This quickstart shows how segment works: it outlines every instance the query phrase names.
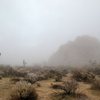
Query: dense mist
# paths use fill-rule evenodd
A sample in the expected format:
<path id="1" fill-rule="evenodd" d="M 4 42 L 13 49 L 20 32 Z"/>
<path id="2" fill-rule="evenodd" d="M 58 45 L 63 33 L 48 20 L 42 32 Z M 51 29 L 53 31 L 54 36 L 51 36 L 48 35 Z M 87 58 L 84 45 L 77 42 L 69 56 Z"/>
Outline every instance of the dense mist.
<path id="1" fill-rule="evenodd" d="M 77 38 L 73 41 L 71 41 L 66 44 L 61 46 L 57 52 L 53 55 L 51 57 L 49 60 L 49 64 L 53 65 L 54 66 L 64 65 L 64 66 L 68 65 L 75 66 L 82 66 L 91 64 L 96 63 L 96 64 L 100 64 L 100 41 L 97 39 L 93 37 L 87 36 L 82 36 Z"/>
<path id="2" fill-rule="evenodd" d="M 0 0 L 0 50 L 1 54 L 0 59 L 0 64 L 21 65 L 23 64 L 23 60 L 27 61 L 27 65 L 32 65 L 37 63 L 41 64 L 39 63 L 45 64 L 51 56 L 52 55 L 58 50 L 60 46 L 68 42 L 69 41 L 74 41 L 76 37 L 86 35 L 94 37 L 96 37 L 99 41 L 100 37 L 100 0 L 49 0 Z"/>

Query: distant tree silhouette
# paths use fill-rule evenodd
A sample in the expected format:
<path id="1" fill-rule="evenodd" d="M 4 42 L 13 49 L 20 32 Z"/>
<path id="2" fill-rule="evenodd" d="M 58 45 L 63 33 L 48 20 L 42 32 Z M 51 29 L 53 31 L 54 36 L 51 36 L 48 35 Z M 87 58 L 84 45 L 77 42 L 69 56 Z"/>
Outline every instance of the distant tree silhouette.
<path id="1" fill-rule="evenodd" d="M 25 68 L 26 64 L 27 64 L 25 60 L 23 60 L 23 65 Z"/>

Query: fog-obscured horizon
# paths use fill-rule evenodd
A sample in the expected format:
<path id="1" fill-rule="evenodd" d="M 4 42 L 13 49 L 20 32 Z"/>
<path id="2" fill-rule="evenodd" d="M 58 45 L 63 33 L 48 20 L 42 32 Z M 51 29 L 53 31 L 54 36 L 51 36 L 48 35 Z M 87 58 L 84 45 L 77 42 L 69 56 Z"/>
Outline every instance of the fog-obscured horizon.
<path id="1" fill-rule="evenodd" d="M 68 43 L 68 41 L 74 41 L 78 36 L 82 36 L 86 35 L 90 36 L 95 37 L 99 40 L 100 40 L 100 0 L 0 0 L 0 51 L 2 55 L 0 57 L 0 64 L 21 65 L 22 65 L 23 59 L 27 62 L 28 65 L 32 65 L 36 63 L 43 63 L 47 62 L 50 57 L 57 51 L 58 51 L 60 46 L 64 44 Z"/>

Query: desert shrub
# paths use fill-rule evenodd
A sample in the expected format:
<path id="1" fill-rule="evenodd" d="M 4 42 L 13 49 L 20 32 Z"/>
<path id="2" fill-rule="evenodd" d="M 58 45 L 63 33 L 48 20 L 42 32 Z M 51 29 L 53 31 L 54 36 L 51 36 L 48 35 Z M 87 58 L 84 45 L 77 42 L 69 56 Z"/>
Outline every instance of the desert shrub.
<path id="1" fill-rule="evenodd" d="M 16 83 L 23 80 L 23 79 L 18 77 L 14 77 L 10 79 L 11 82 L 15 84 Z"/>
<path id="2" fill-rule="evenodd" d="M 92 100 L 84 93 L 76 93 L 72 95 L 66 95 L 61 92 L 56 93 L 52 94 L 52 100 Z"/>
<path id="3" fill-rule="evenodd" d="M 90 100 L 90 98 L 84 93 L 80 91 L 77 91 L 74 97 L 77 98 L 74 100 Z"/>
<path id="4" fill-rule="evenodd" d="M 62 78 L 62 74 L 58 71 L 54 70 L 50 70 L 48 71 L 47 71 L 45 75 L 46 79 L 53 78 L 51 79 L 55 79 L 55 81 L 60 81 Z"/>
<path id="5" fill-rule="evenodd" d="M 2 66 L 4 65 L 0 66 L 0 74 L 2 71 L 2 76 L 5 77 L 24 77 L 28 74 L 20 72 L 19 72 L 15 70 L 15 69 L 10 66 Z"/>
<path id="6" fill-rule="evenodd" d="M 29 83 L 34 83 L 38 81 L 47 80 L 48 78 L 49 77 L 45 75 L 47 75 L 47 71 L 46 73 L 43 73 L 39 71 L 40 72 L 34 73 L 36 74 L 32 73 L 28 73 L 28 74 L 25 79 L 25 80 L 31 82 Z"/>
<path id="7" fill-rule="evenodd" d="M 78 83 L 74 80 L 72 80 L 64 82 L 64 87 L 63 85 L 62 90 L 64 90 L 64 92 L 66 95 L 70 95 L 75 94 L 78 87 Z"/>
<path id="8" fill-rule="evenodd" d="M 37 100 L 38 96 L 35 89 L 34 90 L 33 86 L 25 82 L 21 82 L 17 83 L 15 87 L 14 86 L 11 92 L 9 100 Z"/>
<path id="9" fill-rule="evenodd" d="M 100 90 L 100 79 L 95 79 L 95 81 L 93 81 L 92 85 L 92 89 L 95 89 Z"/>
<path id="10" fill-rule="evenodd" d="M 56 76 L 54 78 L 56 82 L 60 82 L 62 80 L 62 76 L 60 75 Z"/>
<path id="11" fill-rule="evenodd" d="M 15 83 L 21 81 L 27 81 L 25 82 L 33 84 L 36 83 L 38 80 L 39 82 L 39 80 L 37 76 L 32 77 L 26 76 L 27 77 L 22 78 L 24 77 L 12 77 L 11 80 L 14 84 Z"/>
<path id="12" fill-rule="evenodd" d="M 68 71 L 68 69 L 65 69 L 60 72 L 63 74 L 61 75 L 66 76 L 66 74 L 70 73 Z"/>
<path id="13" fill-rule="evenodd" d="M 44 75 L 40 74 L 42 75 L 37 75 L 37 81 L 47 80 L 45 79 L 47 79 L 46 75 Z"/>
<path id="14" fill-rule="evenodd" d="M 27 81 L 25 82 L 33 84 L 36 83 L 38 81 L 37 77 L 27 77 L 23 78 L 19 77 L 13 77 L 13 79 L 12 77 L 10 81 L 13 83 L 15 83 L 21 81 Z"/>
<path id="15" fill-rule="evenodd" d="M 88 82 L 92 82 L 95 78 L 95 75 L 93 73 L 83 70 L 75 70 L 71 73 L 73 73 L 73 78 L 78 81 Z"/>
<path id="16" fill-rule="evenodd" d="M 88 96 L 86 94 L 76 90 L 78 90 L 78 85 L 77 81 L 73 80 L 71 80 L 64 82 L 62 85 L 58 84 L 51 84 L 52 88 L 55 89 L 59 89 L 63 91 L 56 92 L 51 96 L 53 96 L 53 100 L 89 100 Z"/>
<path id="17" fill-rule="evenodd" d="M 2 78 L 2 76 L 0 76 L 0 81 Z"/>
<path id="18" fill-rule="evenodd" d="M 100 75 L 100 65 L 96 66 L 98 67 L 89 68 L 89 70 L 93 72 L 94 74 L 99 75 Z"/>
<path id="19" fill-rule="evenodd" d="M 0 77 L 3 77 L 4 76 L 4 72 L 2 71 L 0 71 Z"/>
<path id="20" fill-rule="evenodd" d="M 33 78 L 29 77 L 31 78 L 24 78 L 23 80 L 29 83 L 33 84 L 37 82 L 37 78 Z"/>
<path id="21" fill-rule="evenodd" d="M 74 80 L 70 80 L 65 82 L 61 85 L 57 84 L 51 84 L 52 88 L 56 89 L 60 89 L 64 91 L 63 94 L 68 95 L 74 95 L 75 94 L 78 87 L 78 83 Z"/>
<path id="22" fill-rule="evenodd" d="M 45 76 L 48 78 L 54 78 L 55 71 L 53 70 L 49 70 L 51 71 L 47 71 Z"/>

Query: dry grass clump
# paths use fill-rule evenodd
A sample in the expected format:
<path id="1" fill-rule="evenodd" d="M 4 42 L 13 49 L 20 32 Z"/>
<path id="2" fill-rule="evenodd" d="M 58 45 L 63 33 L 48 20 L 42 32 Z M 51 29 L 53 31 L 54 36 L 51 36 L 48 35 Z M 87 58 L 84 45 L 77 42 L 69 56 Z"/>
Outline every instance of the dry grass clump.
<path id="1" fill-rule="evenodd" d="M 92 89 L 100 90 L 100 77 L 99 79 L 95 79 L 95 81 L 93 81 L 92 85 Z"/>
<path id="2" fill-rule="evenodd" d="M 33 86 L 25 82 L 21 82 L 17 83 L 15 87 L 14 86 L 11 92 L 9 100 L 37 100 L 38 96 L 35 89 L 34 90 Z"/>
<path id="3" fill-rule="evenodd" d="M 73 78 L 78 81 L 85 82 L 91 82 L 95 79 L 95 75 L 92 73 L 85 70 L 75 70 L 71 73 L 73 73 Z"/>

